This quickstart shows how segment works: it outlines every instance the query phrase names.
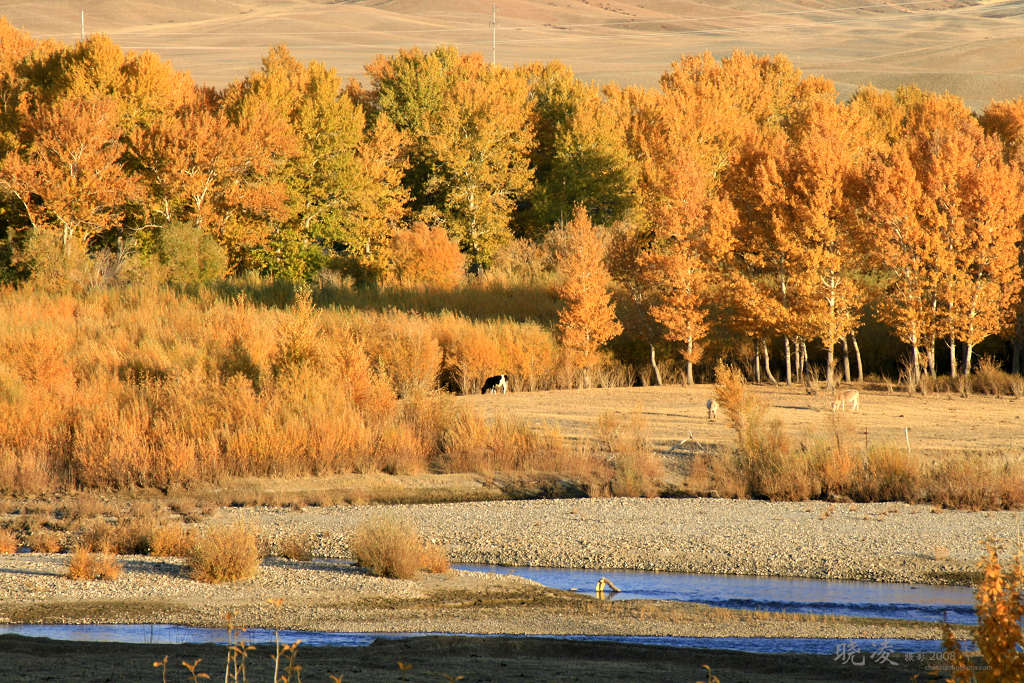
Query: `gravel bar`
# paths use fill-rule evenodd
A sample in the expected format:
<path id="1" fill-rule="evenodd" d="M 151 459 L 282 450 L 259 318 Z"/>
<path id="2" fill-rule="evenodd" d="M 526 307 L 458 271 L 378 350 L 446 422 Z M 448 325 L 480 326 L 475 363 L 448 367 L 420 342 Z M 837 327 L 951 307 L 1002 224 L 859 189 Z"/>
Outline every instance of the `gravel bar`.
<path id="1" fill-rule="evenodd" d="M 444 504 L 333 507 L 296 510 L 269 508 L 223 509 L 214 520 L 241 519 L 257 525 L 272 545 L 291 534 L 315 534 L 317 555 L 347 558 L 346 536 L 364 520 L 387 513 L 413 522 L 426 538 L 446 544 L 452 562 L 524 566 L 651 570 L 702 573 L 947 584 L 968 582 L 989 540 L 1011 550 L 1019 546 L 1020 516 L 1017 512 L 971 512 L 895 503 L 865 504 L 814 502 L 791 503 L 721 499 L 639 499 L 635 498 L 471 502 Z"/>

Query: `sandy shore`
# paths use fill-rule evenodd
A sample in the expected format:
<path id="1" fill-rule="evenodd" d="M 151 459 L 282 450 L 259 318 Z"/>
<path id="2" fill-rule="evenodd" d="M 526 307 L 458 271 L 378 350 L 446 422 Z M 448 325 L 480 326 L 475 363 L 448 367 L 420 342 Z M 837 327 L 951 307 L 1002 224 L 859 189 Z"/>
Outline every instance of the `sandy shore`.
<path id="1" fill-rule="evenodd" d="M 314 535 L 317 554 L 347 559 L 346 537 L 362 520 L 389 513 L 412 521 L 429 538 L 447 546 L 452 562 L 531 566 L 637 569 L 703 573 L 929 583 L 968 583 L 975 572 L 986 539 L 1016 549 L 1021 527 L 1020 513 L 953 511 L 918 505 L 894 504 L 772 503 L 761 501 L 710 499 L 616 499 L 506 501 L 421 505 L 329 507 L 297 511 L 268 508 L 224 509 L 213 522 L 240 519 L 256 524 L 272 543 L 295 533 Z"/>

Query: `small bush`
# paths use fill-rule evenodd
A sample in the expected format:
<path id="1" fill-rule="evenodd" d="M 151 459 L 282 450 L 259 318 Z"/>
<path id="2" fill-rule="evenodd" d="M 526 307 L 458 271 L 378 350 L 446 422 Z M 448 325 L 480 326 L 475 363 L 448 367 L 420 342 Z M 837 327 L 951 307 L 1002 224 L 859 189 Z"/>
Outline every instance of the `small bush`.
<path id="1" fill-rule="evenodd" d="M 975 631 L 975 642 L 985 665 L 979 666 L 964 654 L 957 639 L 948 624 L 943 627 L 943 646 L 951 656 L 952 678 L 946 679 L 957 683 L 1011 681 L 1024 681 L 1024 632 L 1021 625 L 1024 614 L 1024 569 L 1020 552 L 1015 556 L 1009 572 L 1005 573 L 1001 565 L 996 547 L 988 546 L 988 556 L 980 564 L 984 576 L 976 594 L 976 610 L 978 625 Z"/>
<path id="2" fill-rule="evenodd" d="M 188 555 L 188 562 L 192 577 L 196 580 L 209 583 L 222 583 L 243 580 L 255 575 L 262 559 L 258 535 L 250 527 L 240 524 L 209 528 L 200 534 Z"/>
<path id="3" fill-rule="evenodd" d="M 1018 377 L 1006 372 L 989 356 L 984 356 L 979 359 L 978 365 L 972 376 L 971 383 L 974 392 L 998 396 L 1015 394 Z"/>
<path id="4" fill-rule="evenodd" d="M 390 517 L 379 517 L 367 521 L 358 527 L 349 540 L 350 550 L 357 564 L 380 576 L 403 579 L 412 579 L 422 570 L 433 572 L 447 571 L 448 563 L 443 550 L 435 545 L 424 541 L 410 525 Z"/>
<path id="5" fill-rule="evenodd" d="M 70 559 L 68 570 L 68 578 L 75 580 L 116 580 L 120 574 L 122 567 L 115 557 L 105 553 L 96 554 L 87 546 L 81 546 L 75 550 Z"/>
<path id="6" fill-rule="evenodd" d="M 162 228 L 159 239 L 159 251 L 160 259 L 166 270 L 166 277 L 169 282 L 179 285 L 193 285 L 207 283 L 222 279 L 226 275 L 228 267 L 228 259 L 226 251 L 219 245 L 215 239 L 193 224 L 176 222 Z"/>
<path id="7" fill-rule="evenodd" d="M 295 561 L 309 561 L 312 557 L 312 539 L 308 534 L 304 535 L 295 534 L 287 537 L 280 542 L 278 549 L 279 556 Z"/>
<path id="8" fill-rule="evenodd" d="M 389 247 L 390 267 L 386 283 L 409 289 L 436 289 L 444 291 L 453 289 L 463 282 L 466 272 L 465 258 L 457 242 L 449 238 L 447 232 L 441 227 L 430 227 L 422 222 L 417 222 L 409 229 L 398 231 L 392 239 Z"/>
<path id="9" fill-rule="evenodd" d="M 148 540 L 148 554 L 159 557 L 178 557 L 187 556 L 195 543 L 194 535 L 190 529 L 180 522 L 174 522 L 161 524 L 151 530 Z"/>
<path id="10" fill-rule="evenodd" d="M 12 554 L 16 552 L 19 546 L 17 536 L 8 529 L 0 529 L 0 554 Z"/>
<path id="11" fill-rule="evenodd" d="M 26 545 L 34 552 L 43 553 L 57 553 L 62 549 L 63 541 L 62 535 L 54 532 L 43 530 L 38 530 L 29 535 L 26 541 Z"/>

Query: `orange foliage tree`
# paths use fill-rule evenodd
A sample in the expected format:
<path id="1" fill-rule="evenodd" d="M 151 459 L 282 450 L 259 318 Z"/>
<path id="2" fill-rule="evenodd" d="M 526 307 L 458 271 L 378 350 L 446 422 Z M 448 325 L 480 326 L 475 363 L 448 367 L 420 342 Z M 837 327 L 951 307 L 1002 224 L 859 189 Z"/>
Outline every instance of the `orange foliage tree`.
<path id="1" fill-rule="evenodd" d="M 479 54 L 463 55 L 453 48 L 439 47 L 426 54 L 419 50 L 403 51 L 391 57 L 380 57 L 366 68 L 375 86 L 371 98 L 375 112 L 386 114 L 395 125 L 410 136 L 410 166 L 404 179 L 415 200 L 414 205 L 424 220 L 432 223 L 440 221 L 467 253 L 474 267 L 486 265 L 510 235 L 509 225 L 516 202 L 532 188 L 532 172 L 528 155 L 534 144 L 527 82 L 519 73 L 485 64 Z"/>
<path id="2" fill-rule="evenodd" d="M 990 103 L 980 118 L 980 122 L 987 133 L 995 136 L 1001 141 L 1005 160 L 1019 170 L 1024 169 L 1024 97 L 1011 100 Z M 1021 372 L 1021 358 L 1024 351 L 1024 291 L 1018 290 L 1012 318 L 1006 332 L 1013 342 L 1011 366 L 1014 373 Z M 1024 262 L 1024 251 L 1020 257 Z"/>
<path id="3" fill-rule="evenodd" d="M 783 126 L 766 134 L 757 149 L 748 151 L 753 156 L 753 193 L 756 214 L 776 257 L 787 265 L 792 310 L 796 313 L 792 328 L 802 337 L 820 339 L 827 352 L 826 384 L 832 389 L 835 346 L 855 329 L 862 294 L 854 274 L 859 250 L 852 228 L 850 190 L 855 165 L 852 129 L 845 109 L 835 103 L 835 94 L 826 92 L 806 97 L 798 102 Z"/>
<path id="4" fill-rule="evenodd" d="M 947 336 L 952 372 L 957 373 L 956 341 L 963 341 L 966 349 L 963 371 L 969 374 L 973 347 L 983 338 L 1002 329 L 1019 286 L 1020 270 L 1017 244 L 1020 240 L 1021 180 L 1019 172 L 1003 161 L 998 143 L 985 137 L 980 125 L 958 99 L 902 88 L 894 98 L 903 111 L 903 135 L 876 154 L 867 171 L 867 219 L 874 228 L 870 231 L 873 260 L 887 268 L 890 279 L 887 291 L 890 303 L 883 312 L 902 340 L 912 346 L 917 373 L 919 348 L 924 347 L 934 374 L 934 341 L 939 334 Z"/>
<path id="5" fill-rule="evenodd" d="M 121 131 L 116 103 L 109 98 L 88 99 L 76 96 L 67 96 L 50 103 L 38 103 L 26 98 L 19 107 L 21 146 L 6 157 L 0 167 L 0 185 L 18 199 L 34 229 L 58 230 L 66 250 L 72 238 L 89 241 L 101 233 L 121 225 L 129 203 L 138 196 L 138 189 L 121 162 L 124 146 L 120 141 Z"/>
<path id="6" fill-rule="evenodd" d="M 646 244 L 638 251 L 636 266 L 643 275 L 642 280 L 648 291 L 646 296 L 651 316 L 664 327 L 667 340 L 680 343 L 688 382 L 693 383 L 693 366 L 701 358 L 701 344 L 709 329 L 706 300 L 714 296 L 713 290 L 720 272 L 716 265 L 726 260 L 732 248 L 731 231 L 736 217 L 731 205 L 721 194 L 720 172 L 723 152 L 722 147 L 709 141 L 721 123 L 716 112 L 704 108 L 704 104 L 670 88 L 655 94 L 631 89 L 621 94 L 619 100 L 631 114 L 627 137 L 640 161 L 640 211 L 649 229 Z"/>
<path id="7" fill-rule="evenodd" d="M 592 224 L 584 208 L 578 207 L 572 220 L 566 225 L 567 241 L 558 258 L 558 265 L 564 281 L 557 291 L 564 305 L 559 312 L 558 325 L 563 345 L 574 366 L 583 370 L 584 385 L 590 386 L 589 370 L 599 361 L 598 351 L 608 341 L 623 331 L 616 317 L 610 291 L 612 280 L 604 261 L 606 246 L 601 236 Z"/>

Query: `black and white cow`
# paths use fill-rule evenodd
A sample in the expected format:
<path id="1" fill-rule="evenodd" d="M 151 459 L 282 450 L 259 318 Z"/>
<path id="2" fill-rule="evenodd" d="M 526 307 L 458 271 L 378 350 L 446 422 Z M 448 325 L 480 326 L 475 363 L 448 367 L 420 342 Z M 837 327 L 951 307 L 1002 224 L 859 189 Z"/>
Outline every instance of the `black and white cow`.
<path id="1" fill-rule="evenodd" d="M 500 374 L 502 375 L 493 376 L 487 379 L 484 383 L 481 394 L 494 393 L 498 393 L 499 389 L 504 395 L 508 390 L 508 382 L 505 374 Z"/>

